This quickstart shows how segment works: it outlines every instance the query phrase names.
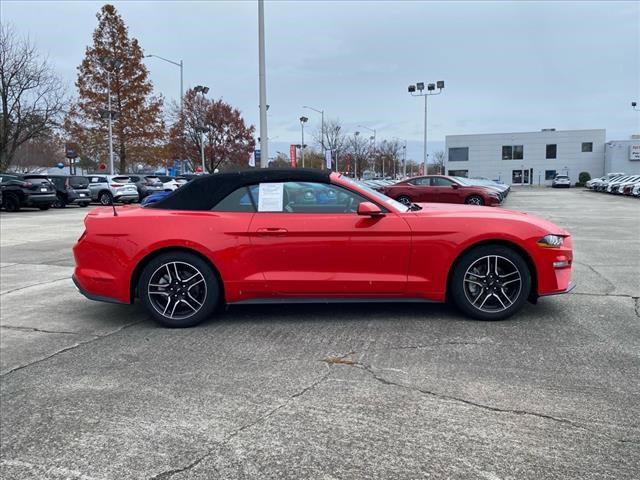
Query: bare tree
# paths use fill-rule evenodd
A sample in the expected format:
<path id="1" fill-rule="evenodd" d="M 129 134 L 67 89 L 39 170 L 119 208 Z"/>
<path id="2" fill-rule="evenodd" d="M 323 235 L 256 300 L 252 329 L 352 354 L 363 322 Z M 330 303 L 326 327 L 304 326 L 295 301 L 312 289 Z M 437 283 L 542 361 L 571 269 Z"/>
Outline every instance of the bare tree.
<path id="1" fill-rule="evenodd" d="M 440 150 L 433 153 L 433 162 L 434 172 L 432 173 L 440 174 L 444 174 L 445 154 L 444 150 Z"/>
<path id="2" fill-rule="evenodd" d="M 384 140 L 378 145 L 376 161 L 379 162 L 380 170 L 386 176 L 396 176 L 400 169 L 402 157 L 402 144 L 396 139 L 391 140 Z"/>
<path id="3" fill-rule="evenodd" d="M 66 90 L 59 77 L 55 74 L 45 58 L 41 57 L 32 43 L 27 39 L 19 39 L 14 29 L 7 25 L 0 25 L 0 98 L 2 105 L 2 115 L 0 119 L 0 171 L 5 170 L 10 166 L 19 147 L 29 141 L 44 137 L 51 136 L 52 132 L 58 125 L 67 104 Z"/>
<path id="4" fill-rule="evenodd" d="M 346 137 L 339 119 L 330 119 L 325 121 L 324 130 L 324 146 L 326 150 L 331 150 L 334 163 L 336 166 L 340 155 L 344 153 L 347 145 Z M 322 137 L 322 127 L 318 127 L 313 134 L 313 137 L 316 143 L 321 146 L 323 144 Z"/>
<path id="5" fill-rule="evenodd" d="M 371 143 L 366 135 L 361 135 L 357 131 L 358 135 L 349 136 L 346 141 L 347 151 L 352 157 L 355 169 L 355 174 L 361 176 L 363 172 L 370 167 L 369 163 L 371 150 Z"/>

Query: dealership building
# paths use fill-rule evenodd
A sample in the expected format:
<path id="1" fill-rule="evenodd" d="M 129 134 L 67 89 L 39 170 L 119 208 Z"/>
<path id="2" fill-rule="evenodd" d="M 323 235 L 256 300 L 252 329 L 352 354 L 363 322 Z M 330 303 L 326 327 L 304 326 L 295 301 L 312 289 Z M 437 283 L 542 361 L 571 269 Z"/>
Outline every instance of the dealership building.
<path id="1" fill-rule="evenodd" d="M 549 185 L 556 174 L 568 175 L 573 183 L 578 181 L 579 172 L 588 172 L 592 178 L 602 176 L 607 172 L 616 171 L 634 173 L 640 170 L 640 158 L 634 159 L 635 151 L 640 155 L 640 138 L 623 141 L 606 142 L 606 129 L 574 130 L 566 130 L 544 129 L 536 132 L 454 135 L 446 136 L 446 171 L 450 175 L 496 179 L 508 184 L 519 185 Z"/>

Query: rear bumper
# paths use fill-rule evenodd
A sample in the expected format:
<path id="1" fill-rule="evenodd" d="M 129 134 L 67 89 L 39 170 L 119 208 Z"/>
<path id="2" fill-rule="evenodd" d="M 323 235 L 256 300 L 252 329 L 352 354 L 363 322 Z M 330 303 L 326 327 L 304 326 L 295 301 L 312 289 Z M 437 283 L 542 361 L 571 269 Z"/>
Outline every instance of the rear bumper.
<path id="1" fill-rule="evenodd" d="M 54 203 L 57 199 L 55 192 L 50 194 L 36 195 L 29 195 L 25 197 L 24 203 L 26 206 L 33 205 L 44 205 L 48 204 L 50 205 Z"/>
<path id="2" fill-rule="evenodd" d="M 137 193 L 135 194 L 116 194 L 114 197 L 114 201 L 136 201 L 139 199 L 139 195 Z"/>
<path id="3" fill-rule="evenodd" d="M 100 295 L 93 294 L 86 290 L 81 284 L 78 280 L 75 274 L 73 274 L 72 279 L 76 287 L 82 295 L 91 300 L 104 302 L 108 303 L 123 304 L 127 303 L 111 297 Z"/>

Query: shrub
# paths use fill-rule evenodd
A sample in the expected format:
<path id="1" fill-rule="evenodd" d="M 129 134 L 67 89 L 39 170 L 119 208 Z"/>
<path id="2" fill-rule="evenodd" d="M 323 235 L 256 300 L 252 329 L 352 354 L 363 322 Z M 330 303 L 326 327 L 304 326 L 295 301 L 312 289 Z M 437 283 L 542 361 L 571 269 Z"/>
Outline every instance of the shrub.
<path id="1" fill-rule="evenodd" d="M 578 183 L 585 185 L 587 181 L 591 180 L 591 176 L 590 176 L 589 172 L 580 172 L 578 180 Z"/>

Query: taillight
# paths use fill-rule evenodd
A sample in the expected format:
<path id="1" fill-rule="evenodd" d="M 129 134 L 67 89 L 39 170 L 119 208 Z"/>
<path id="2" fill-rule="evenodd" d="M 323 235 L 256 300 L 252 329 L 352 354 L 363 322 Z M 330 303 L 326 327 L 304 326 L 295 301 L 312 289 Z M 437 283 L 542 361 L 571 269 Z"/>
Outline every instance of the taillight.
<path id="1" fill-rule="evenodd" d="M 111 187 L 120 187 L 124 186 L 124 184 L 114 183 L 113 184 L 112 182 Z"/>
<path id="2" fill-rule="evenodd" d="M 24 182 L 23 185 L 23 187 L 30 188 L 34 185 L 30 182 Z"/>

